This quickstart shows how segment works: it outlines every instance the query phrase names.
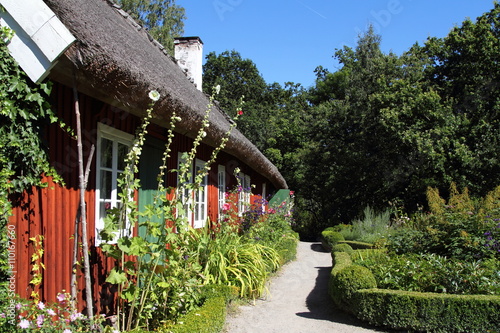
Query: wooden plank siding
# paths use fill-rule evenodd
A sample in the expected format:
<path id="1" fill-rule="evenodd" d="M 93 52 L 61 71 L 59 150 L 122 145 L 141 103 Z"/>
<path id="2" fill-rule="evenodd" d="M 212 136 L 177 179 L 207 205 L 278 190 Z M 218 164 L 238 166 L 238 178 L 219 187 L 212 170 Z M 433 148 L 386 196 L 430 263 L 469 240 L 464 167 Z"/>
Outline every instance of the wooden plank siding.
<path id="1" fill-rule="evenodd" d="M 29 298 L 33 287 L 29 285 L 31 277 L 31 256 L 34 250 L 28 238 L 38 235 L 44 235 L 44 252 L 43 261 L 46 268 L 43 273 L 43 279 L 39 290 L 42 301 L 55 301 L 58 293 L 70 290 L 71 265 L 73 252 L 74 223 L 79 205 L 77 142 L 57 126 L 51 125 L 46 134 L 51 162 L 65 181 L 65 185 L 54 184 L 50 178 L 44 178 L 48 185 L 46 188 L 34 188 L 27 192 L 12 198 L 14 209 L 9 223 L 15 225 L 17 234 L 16 247 L 16 291 L 22 298 Z M 101 313 L 112 313 L 115 288 L 105 282 L 107 273 L 114 264 L 112 260 L 102 255 L 100 249 L 95 247 L 96 229 L 95 213 L 96 205 L 96 158 L 94 155 L 86 193 L 88 232 L 91 255 L 92 277 L 94 288 L 94 307 Z M 128 113 L 80 93 L 80 109 L 82 116 L 82 135 L 85 160 L 86 162 L 91 146 L 96 144 L 99 122 L 133 135 L 141 120 Z M 272 191 L 272 184 L 249 167 L 225 152 L 221 152 L 216 164 L 212 166 L 208 178 L 208 217 L 215 223 L 218 218 L 218 164 L 226 166 L 226 187 L 231 190 L 237 184 L 233 172 L 236 167 L 251 177 L 252 183 L 256 185 L 254 193 L 261 193 L 263 183 L 267 183 L 268 194 Z M 54 84 L 52 97 L 54 106 L 61 118 L 72 128 L 76 127 L 72 89 L 59 84 Z M 177 169 L 177 153 L 191 150 L 193 139 L 177 134 L 173 140 L 171 156 L 168 162 L 168 169 Z M 85 308 L 85 285 L 81 268 L 78 272 L 78 303 L 81 311 Z M 165 143 L 167 130 L 153 124 L 147 129 L 150 136 Z M 202 143 L 196 157 L 208 162 L 213 149 Z M 167 186 L 177 186 L 176 173 L 168 172 L 167 177 Z M 155 175 L 159 170 L 151 170 Z"/>

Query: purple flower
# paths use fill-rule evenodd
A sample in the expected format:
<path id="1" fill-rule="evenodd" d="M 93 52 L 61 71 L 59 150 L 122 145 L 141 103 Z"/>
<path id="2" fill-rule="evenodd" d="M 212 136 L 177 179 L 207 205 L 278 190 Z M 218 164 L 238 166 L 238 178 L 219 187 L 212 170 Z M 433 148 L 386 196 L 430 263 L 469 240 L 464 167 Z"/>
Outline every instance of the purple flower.
<path id="1" fill-rule="evenodd" d="M 47 309 L 47 313 L 52 316 L 55 316 L 56 314 L 54 310 L 52 309 Z"/>

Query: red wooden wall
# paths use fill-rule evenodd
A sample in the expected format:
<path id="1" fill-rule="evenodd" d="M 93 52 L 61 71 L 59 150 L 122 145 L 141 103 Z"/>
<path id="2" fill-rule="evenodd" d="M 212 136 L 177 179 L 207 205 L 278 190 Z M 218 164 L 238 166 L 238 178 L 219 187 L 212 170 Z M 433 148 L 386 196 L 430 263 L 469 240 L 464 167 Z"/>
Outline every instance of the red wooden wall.
<path id="1" fill-rule="evenodd" d="M 65 184 L 54 184 L 51 179 L 45 178 L 48 184 L 47 188 L 34 188 L 24 194 L 13 198 L 14 210 L 9 224 L 14 225 L 17 233 L 15 275 L 17 293 L 24 298 L 29 298 L 33 286 L 28 285 L 31 279 L 31 256 L 34 248 L 28 239 L 37 235 L 44 235 L 44 252 L 43 261 L 46 267 L 39 293 L 43 301 L 55 301 L 57 294 L 63 291 L 70 292 L 71 262 L 72 262 L 74 225 L 79 204 L 78 163 L 76 140 L 55 125 L 51 125 L 47 132 L 47 138 L 51 163 L 63 178 Z M 95 156 L 94 156 L 86 194 L 89 243 L 91 250 L 92 277 L 94 286 L 94 308 L 103 313 L 110 313 L 112 306 L 114 288 L 105 282 L 106 274 L 113 265 L 111 260 L 103 256 L 100 249 L 94 247 L 95 241 Z M 82 115 L 82 134 L 84 154 L 86 162 L 91 147 L 97 141 L 97 123 L 101 122 L 126 132 L 133 134 L 140 121 L 137 117 L 84 95 L 80 95 L 80 111 Z M 236 180 L 231 173 L 237 166 L 245 173 L 251 176 L 252 182 L 257 185 L 256 192 L 260 193 L 265 179 L 250 168 L 228 154 L 221 152 L 216 165 L 212 166 L 208 179 L 208 215 L 212 221 L 217 221 L 218 211 L 217 164 L 226 165 L 226 185 L 230 189 L 236 185 Z M 53 104 L 66 124 L 76 129 L 72 89 L 61 85 L 53 85 Z M 177 168 L 177 152 L 190 151 L 193 140 L 184 136 L 176 135 L 173 142 L 171 158 L 168 162 L 169 169 Z M 86 307 L 83 275 L 81 269 L 78 273 L 79 306 L 81 311 Z M 152 124 L 149 129 L 149 133 L 156 138 L 165 140 L 164 129 Z M 209 160 L 212 148 L 202 144 L 197 157 L 205 161 Z M 167 173 L 167 185 L 176 186 L 176 173 Z"/>

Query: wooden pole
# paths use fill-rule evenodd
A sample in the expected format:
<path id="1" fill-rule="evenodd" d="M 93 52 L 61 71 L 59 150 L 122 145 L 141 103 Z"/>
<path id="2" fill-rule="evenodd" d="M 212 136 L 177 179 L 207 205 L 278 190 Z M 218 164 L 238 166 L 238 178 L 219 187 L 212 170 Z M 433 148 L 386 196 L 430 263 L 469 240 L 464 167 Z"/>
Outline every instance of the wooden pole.
<path id="1" fill-rule="evenodd" d="M 76 304 L 77 294 L 77 269 L 78 247 L 79 233 L 80 223 L 79 223 L 81 216 L 81 210 L 79 206 L 77 213 L 75 221 L 74 234 L 73 259 L 72 265 L 71 284 L 71 297 L 73 304 Z M 84 188 L 86 191 L 91 164 L 95 150 L 95 146 L 92 144 L 90 151 L 85 171 L 84 180 Z"/>
<path id="2" fill-rule="evenodd" d="M 85 281 L 87 311 L 87 315 L 89 318 L 93 318 L 93 293 L 90 270 L 89 251 L 87 228 L 85 192 L 86 183 L 85 179 L 83 158 L 83 154 L 81 130 L 81 117 L 79 107 L 79 101 L 78 92 L 76 86 L 76 79 L 74 78 L 73 92 L 74 96 L 74 105 L 76 118 L 77 142 L 79 174 L 80 202 L 80 212 L 82 232 L 82 242 L 84 263 Z"/>

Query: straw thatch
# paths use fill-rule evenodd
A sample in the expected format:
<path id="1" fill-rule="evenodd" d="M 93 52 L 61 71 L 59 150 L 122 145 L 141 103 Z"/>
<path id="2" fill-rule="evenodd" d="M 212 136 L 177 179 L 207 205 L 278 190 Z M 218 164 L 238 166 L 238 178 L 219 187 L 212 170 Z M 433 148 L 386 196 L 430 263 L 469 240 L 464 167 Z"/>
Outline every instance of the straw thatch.
<path id="1" fill-rule="evenodd" d="M 116 5 L 107 0 L 46 0 L 47 4 L 78 40 L 61 58 L 49 77 L 72 87 L 75 75 L 78 88 L 81 92 L 137 115 L 141 116 L 150 101 L 147 94 L 152 90 L 156 90 L 163 96 L 155 105 L 155 122 L 165 126 L 173 110 L 183 119 L 177 129 L 181 134 L 194 137 L 198 130 L 209 101 L 206 95 L 199 91 L 188 79 L 172 58 L 147 32 Z M 239 131 L 234 130 L 224 151 L 236 157 L 264 176 L 277 188 L 287 188 L 286 182 L 275 166 L 246 138 Z M 210 116 L 210 125 L 204 142 L 216 147 L 231 125 L 226 115 L 219 108 L 214 108 Z"/>

